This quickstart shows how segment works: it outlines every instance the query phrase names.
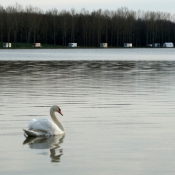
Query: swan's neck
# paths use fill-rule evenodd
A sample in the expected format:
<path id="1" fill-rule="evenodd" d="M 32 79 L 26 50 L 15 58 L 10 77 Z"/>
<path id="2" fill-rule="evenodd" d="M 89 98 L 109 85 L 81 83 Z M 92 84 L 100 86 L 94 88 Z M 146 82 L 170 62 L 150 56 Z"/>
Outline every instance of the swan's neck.
<path id="1" fill-rule="evenodd" d="M 54 111 L 52 110 L 50 110 L 50 115 L 55 124 L 64 132 L 64 128 L 60 121 L 58 120 L 56 116 Z"/>

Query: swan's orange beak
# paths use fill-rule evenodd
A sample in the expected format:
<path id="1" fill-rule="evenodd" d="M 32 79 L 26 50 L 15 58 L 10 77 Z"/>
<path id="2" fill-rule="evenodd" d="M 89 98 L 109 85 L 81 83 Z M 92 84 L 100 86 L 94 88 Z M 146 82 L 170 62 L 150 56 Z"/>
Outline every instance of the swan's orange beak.
<path id="1" fill-rule="evenodd" d="M 63 116 L 62 112 L 60 111 L 62 110 L 58 111 L 58 113 L 59 113 Z"/>

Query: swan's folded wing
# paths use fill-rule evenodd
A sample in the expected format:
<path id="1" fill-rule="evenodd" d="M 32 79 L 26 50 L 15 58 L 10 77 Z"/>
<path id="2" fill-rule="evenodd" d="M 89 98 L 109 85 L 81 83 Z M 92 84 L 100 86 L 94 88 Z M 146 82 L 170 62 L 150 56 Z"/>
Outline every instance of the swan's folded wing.
<path id="1" fill-rule="evenodd" d="M 32 129 L 33 125 L 37 120 L 35 119 L 31 119 L 28 125 L 28 129 L 30 130 L 34 129 L 33 128 Z"/>
<path id="2" fill-rule="evenodd" d="M 41 131 L 46 132 L 52 134 L 56 131 L 54 130 L 57 130 L 58 126 L 50 120 L 48 119 L 40 119 L 33 121 L 30 123 L 30 128 L 28 129 L 36 131 Z"/>

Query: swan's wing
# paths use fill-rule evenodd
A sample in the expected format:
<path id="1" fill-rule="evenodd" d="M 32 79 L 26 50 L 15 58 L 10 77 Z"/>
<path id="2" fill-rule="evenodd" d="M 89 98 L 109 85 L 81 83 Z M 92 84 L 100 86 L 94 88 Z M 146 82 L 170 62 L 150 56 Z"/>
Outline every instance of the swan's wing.
<path id="1" fill-rule="evenodd" d="M 37 119 L 32 119 L 29 124 L 28 128 L 29 130 L 38 131 L 49 133 L 52 135 L 55 134 L 53 133 L 59 129 L 57 125 L 55 123 L 48 119 L 41 119 L 35 120 Z"/>
<path id="2" fill-rule="evenodd" d="M 31 130 L 33 126 L 33 124 L 38 120 L 34 119 L 31 119 L 31 120 L 28 125 L 28 129 L 30 129 Z"/>

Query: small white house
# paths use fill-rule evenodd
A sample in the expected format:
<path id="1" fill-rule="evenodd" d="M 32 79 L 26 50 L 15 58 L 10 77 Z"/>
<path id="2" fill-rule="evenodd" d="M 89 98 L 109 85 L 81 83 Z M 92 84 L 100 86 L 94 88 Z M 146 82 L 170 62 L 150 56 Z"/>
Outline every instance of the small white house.
<path id="1" fill-rule="evenodd" d="M 152 47 L 152 44 L 148 44 L 147 47 Z"/>
<path id="2" fill-rule="evenodd" d="M 100 43 L 100 47 L 103 48 L 107 48 L 108 47 L 108 43 Z"/>
<path id="3" fill-rule="evenodd" d="M 132 48 L 132 43 L 124 43 L 124 47 L 127 48 Z"/>
<path id="4" fill-rule="evenodd" d="M 174 47 L 174 44 L 171 42 L 167 42 L 163 44 L 163 47 Z"/>
<path id="5" fill-rule="evenodd" d="M 34 42 L 33 47 L 41 47 L 41 43 L 35 43 Z"/>
<path id="6" fill-rule="evenodd" d="M 68 43 L 68 47 L 77 47 L 77 43 Z"/>
<path id="7" fill-rule="evenodd" d="M 10 48 L 11 47 L 11 43 L 3 43 L 3 47 L 6 48 Z"/>

